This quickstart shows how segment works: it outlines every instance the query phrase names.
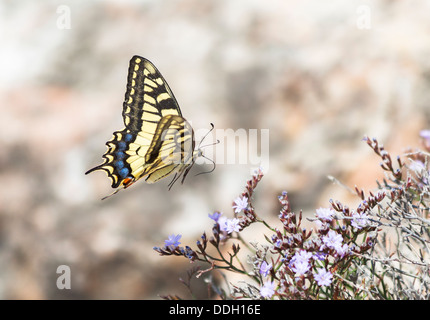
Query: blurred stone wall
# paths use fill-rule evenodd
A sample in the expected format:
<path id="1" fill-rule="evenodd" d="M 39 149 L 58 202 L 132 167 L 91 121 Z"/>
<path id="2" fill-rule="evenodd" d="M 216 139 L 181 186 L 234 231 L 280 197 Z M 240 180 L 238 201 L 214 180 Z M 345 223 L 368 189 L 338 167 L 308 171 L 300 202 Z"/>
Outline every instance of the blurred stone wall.
<path id="1" fill-rule="evenodd" d="M 168 179 L 151 186 L 141 182 L 104 201 L 99 200 L 111 192 L 110 182 L 102 172 L 84 176 L 85 171 L 99 163 L 112 132 L 123 127 L 121 114 L 129 59 L 137 53 L 155 63 L 169 83 L 182 108 L 183 115 L 200 131 L 209 130 L 211 121 L 217 130 L 269 130 L 270 165 L 256 193 L 254 203 L 261 216 L 275 224 L 278 212 L 277 195 L 283 190 L 288 191 L 294 210 L 312 214 L 317 207 L 330 205 L 327 200 L 358 201 L 344 189 L 330 182 L 326 176 L 333 175 L 349 187 L 376 188 L 375 180 L 381 177 L 378 160 L 360 138 L 366 134 L 379 140 L 394 154 L 401 154 L 405 147 L 419 146 L 418 131 L 429 127 L 430 1 L 410 1 L 227 0 L 133 1 L 24 1 L 2 0 L 0 6 L 0 298 L 17 299 L 157 299 L 159 294 L 187 294 L 177 278 L 184 277 L 190 265 L 185 259 L 160 257 L 152 250 L 153 246 L 161 246 L 169 234 L 182 234 L 181 244 L 194 244 L 204 230 L 211 231 L 211 220 L 206 216 L 216 210 L 232 215 L 231 203 L 239 195 L 257 163 L 218 164 L 214 173 L 194 177 L 195 173 L 210 170 L 211 165 L 195 166 L 183 185 L 177 184 L 168 192 Z M 72 273 L 71 290 L 59 290 L 56 285 L 58 265 L 68 265 Z M 208 297 L 201 278 L 193 281 L 198 298 Z M 221 141 L 216 150 L 206 149 L 209 157 L 223 152 L 233 152 Z M 236 145 L 235 153 L 246 152 L 246 144 Z M 248 233 L 249 241 L 256 237 L 257 231 Z M 210 143 L 216 138 L 213 134 L 204 143 Z"/>

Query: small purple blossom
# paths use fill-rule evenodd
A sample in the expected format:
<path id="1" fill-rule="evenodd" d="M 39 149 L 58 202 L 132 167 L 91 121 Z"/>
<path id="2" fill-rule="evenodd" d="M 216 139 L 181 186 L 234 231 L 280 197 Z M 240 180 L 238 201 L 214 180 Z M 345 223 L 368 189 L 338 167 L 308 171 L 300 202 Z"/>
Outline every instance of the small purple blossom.
<path id="1" fill-rule="evenodd" d="M 261 288 L 260 289 L 260 293 L 263 298 L 270 298 L 274 295 L 275 291 L 276 285 L 274 281 L 270 281 L 272 282 L 265 282 Z"/>
<path id="2" fill-rule="evenodd" d="M 216 222 L 218 222 L 218 221 L 222 214 L 221 212 L 215 212 L 212 214 L 208 214 L 208 217 Z"/>
<path id="3" fill-rule="evenodd" d="M 259 270 L 260 274 L 264 276 L 265 277 L 267 276 L 272 268 L 273 267 L 271 263 L 267 264 L 266 260 L 265 262 L 264 260 L 260 266 L 260 268 Z"/>
<path id="4" fill-rule="evenodd" d="M 235 205 L 234 204 L 233 209 L 235 209 L 235 213 L 238 213 L 242 211 L 243 210 L 247 209 L 248 205 L 248 198 L 245 196 L 243 196 L 242 199 L 239 197 L 234 201 Z"/>
<path id="5" fill-rule="evenodd" d="M 426 129 L 425 130 L 421 130 L 419 135 L 421 135 L 419 136 L 425 139 L 430 139 L 430 130 Z"/>
<path id="6" fill-rule="evenodd" d="M 175 236 L 173 234 L 169 236 L 167 240 L 163 241 L 165 242 L 165 247 L 170 248 L 172 250 L 173 250 L 177 247 L 178 247 L 181 242 L 179 242 L 179 239 L 183 236 L 179 234 Z"/>
<path id="7" fill-rule="evenodd" d="M 330 285 L 332 281 L 333 275 L 324 268 L 319 268 L 315 274 L 315 272 L 313 273 L 314 277 L 314 278 L 317 282 L 319 286 L 328 286 Z"/>
<path id="8" fill-rule="evenodd" d="M 226 231 L 226 223 L 228 219 L 228 218 L 224 216 L 220 216 L 222 217 L 219 217 L 218 222 L 217 222 L 219 225 L 221 231 Z"/>
<path id="9" fill-rule="evenodd" d="M 234 219 L 227 219 L 225 225 L 225 231 L 229 234 L 233 232 L 239 232 L 240 230 L 240 226 L 239 224 L 240 220 L 236 218 L 232 218 Z"/>
<path id="10" fill-rule="evenodd" d="M 309 263 L 305 261 L 295 261 L 291 268 L 292 271 L 295 272 L 295 276 L 298 277 L 296 276 L 304 275 L 309 271 L 310 267 Z"/>
<path id="11" fill-rule="evenodd" d="M 312 253 L 308 252 L 305 250 L 298 250 L 292 258 L 290 262 L 290 264 L 293 264 L 297 262 L 304 262 L 308 263 L 311 257 L 312 257 Z"/>
<path id="12" fill-rule="evenodd" d="M 274 245 L 276 248 L 280 248 L 282 244 L 282 240 L 281 239 L 277 239 L 274 244 Z"/>
<path id="13" fill-rule="evenodd" d="M 357 229 L 362 229 L 362 228 L 367 226 L 369 222 L 368 220 L 368 216 L 364 213 L 354 213 L 352 216 L 353 219 L 352 220 L 351 225 Z"/>
<path id="14" fill-rule="evenodd" d="M 335 211 L 331 208 L 324 208 L 320 207 L 320 208 L 316 210 L 316 217 L 321 220 L 324 221 L 330 221 L 332 220 L 335 213 Z"/>
<path id="15" fill-rule="evenodd" d="M 312 256 L 312 253 L 308 252 L 305 250 L 300 250 L 295 253 L 295 254 L 291 259 L 289 265 L 292 271 L 296 273 L 296 276 L 304 275 L 305 273 L 309 271 L 310 267 L 309 261 Z"/>
<path id="16" fill-rule="evenodd" d="M 341 235 L 337 233 L 333 230 L 330 230 L 327 235 L 323 236 L 322 240 L 323 240 L 324 245 L 329 248 L 337 250 L 336 249 L 341 246 L 342 246 L 342 243 L 343 239 Z"/>
<path id="17" fill-rule="evenodd" d="M 348 254 L 349 248 L 347 244 L 343 244 L 345 245 L 340 246 L 339 245 L 336 249 L 337 256 L 338 255 L 341 257 L 343 257 L 347 252 Z"/>

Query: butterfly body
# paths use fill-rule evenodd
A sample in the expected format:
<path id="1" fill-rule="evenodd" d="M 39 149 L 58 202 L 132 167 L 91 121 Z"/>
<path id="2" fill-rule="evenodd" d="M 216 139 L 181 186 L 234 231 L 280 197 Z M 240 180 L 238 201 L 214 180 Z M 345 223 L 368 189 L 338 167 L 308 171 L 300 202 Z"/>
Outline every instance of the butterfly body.
<path id="1" fill-rule="evenodd" d="M 190 124 L 183 118 L 178 104 L 169 86 L 155 66 L 148 60 L 139 56 L 135 56 L 130 60 L 125 97 L 122 112 L 125 128 L 114 132 L 112 137 L 106 144 L 108 149 L 103 156 L 105 162 L 85 172 L 87 173 L 99 170 L 106 172 L 112 183 L 113 188 L 126 188 L 143 177 L 149 183 L 154 183 L 167 176 L 175 174 L 170 186 L 183 174 L 183 180 L 197 157 L 202 154 L 200 150 L 195 150 L 194 133 Z"/>

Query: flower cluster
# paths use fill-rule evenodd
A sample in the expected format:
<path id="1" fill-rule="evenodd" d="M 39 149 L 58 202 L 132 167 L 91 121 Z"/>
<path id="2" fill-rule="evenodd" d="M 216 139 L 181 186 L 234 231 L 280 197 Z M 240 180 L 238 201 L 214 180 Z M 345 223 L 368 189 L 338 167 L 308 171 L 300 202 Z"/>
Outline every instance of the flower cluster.
<path id="1" fill-rule="evenodd" d="M 223 213 L 215 212 L 207 216 L 213 220 L 212 237 L 207 237 L 205 232 L 196 243 L 197 249 L 193 249 L 189 246 L 179 247 L 181 235 L 171 235 L 163 248 L 153 248 L 162 255 L 171 255 L 184 256 L 192 262 L 197 261 L 207 262 L 211 265 L 210 269 L 198 271 L 197 276 L 215 269 L 222 269 L 236 272 L 246 275 L 251 274 L 237 256 L 241 244 L 233 243 L 231 251 L 224 255 L 220 247 L 229 240 L 241 240 L 240 234 L 244 228 L 253 223 L 262 223 L 273 233 L 271 237 L 267 237 L 269 246 L 264 254 L 256 250 L 255 255 L 257 271 L 250 277 L 260 285 L 254 289 L 253 299 L 257 296 L 267 299 L 275 297 L 281 298 L 301 298 L 313 296 L 309 290 L 313 289 L 316 299 L 320 288 L 330 287 L 334 284 L 336 270 L 346 270 L 350 264 L 350 260 L 354 258 L 354 253 L 363 253 L 372 247 L 370 235 L 364 244 L 357 244 L 358 234 L 371 232 L 375 228 L 365 213 L 369 208 L 362 204 L 354 211 L 350 211 L 337 202 L 332 204 L 331 208 L 318 208 L 313 219 L 315 230 L 308 231 L 302 227 L 302 213 L 296 214 L 292 212 L 288 198 L 287 192 L 282 192 L 278 199 L 282 207 L 278 216 L 282 228 L 272 228 L 257 216 L 248 197 L 252 196 L 254 189 L 263 176 L 259 170 L 247 183 L 245 192 L 235 200 L 232 206 L 234 213 L 233 218 L 227 218 Z M 236 297 L 252 297 L 236 286 Z M 336 282 L 337 291 L 341 292 L 341 281 Z M 208 245 L 215 249 L 216 255 L 211 252 Z M 370 199 L 362 203 L 373 203 Z"/>
<path id="2" fill-rule="evenodd" d="M 395 163 L 390 155 L 377 140 L 364 137 L 367 143 L 382 160 L 381 168 L 389 174 L 391 183 L 385 180 L 378 192 L 365 192 L 355 186 L 355 191 L 361 201 L 355 208 L 350 208 L 338 201 L 330 200 L 328 207 L 316 209 L 313 217 L 307 218 L 312 227 L 307 229 L 302 224 L 302 212 L 292 212 L 287 192 L 283 192 L 277 197 L 281 207 L 278 215 L 279 225 L 273 227 L 257 215 L 252 203 L 254 190 L 263 176 L 262 170 L 258 169 L 247 183 L 244 192 L 232 202 L 233 216 L 229 217 L 218 211 L 208 215 L 213 221 L 212 236 L 208 237 L 205 232 L 196 243 L 196 250 L 189 246 L 179 247 L 181 235 L 171 235 L 162 248 L 153 248 L 161 255 L 185 256 L 190 262 L 201 261 L 210 265 L 209 269 L 196 271 L 196 277 L 216 269 L 238 273 L 249 278 L 244 287 L 234 285 L 230 296 L 234 298 L 267 299 L 347 299 L 390 298 L 395 297 L 381 280 L 386 275 L 391 275 L 390 284 L 406 274 L 404 270 L 399 274 L 390 257 L 386 259 L 375 258 L 374 254 L 387 242 L 385 234 L 380 235 L 384 227 L 398 227 L 403 238 L 409 238 L 409 243 L 416 242 L 424 248 L 428 248 L 428 232 L 430 225 L 428 221 L 430 196 L 428 184 L 429 178 L 427 154 L 420 152 L 409 153 L 411 162 L 408 167 L 398 156 Z M 241 237 L 245 229 L 255 223 L 262 223 L 267 229 L 266 244 L 249 244 Z M 419 249 L 421 261 L 406 261 L 410 264 L 424 266 L 425 271 L 430 269 L 429 263 L 422 262 L 424 256 L 429 257 L 429 252 Z M 390 270 L 384 276 L 376 275 L 374 265 L 382 261 L 389 263 L 380 267 Z M 238 254 L 244 246 L 248 251 L 248 262 L 243 264 Z M 421 132 L 425 147 L 430 148 L 430 132 Z M 422 277 L 423 286 L 430 286 L 430 274 Z M 395 260 L 396 264 L 404 262 L 404 255 L 399 252 L 399 258 Z M 224 245 L 232 241 L 230 249 Z M 376 286 L 374 277 L 380 280 Z M 417 228 L 418 224 L 422 227 L 421 232 Z M 409 286 L 408 292 L 414 292 Z"/>
<path id="3" fill-rule="evenodd" d="M 372 209 L 362 204 L 354 211 L 342 206 L 339 202 L 332 202 L 332 208 L 318 208 L 315 213 L 315 218 L 309 219 L 314 222 L 315 229 L 309 231 L 301 227 L 302 219 L 302 213 L 296 214 L 291 211 L 287 193 L 283 192 L 278 198 L 282 206 L 279 216 L 283 229 L 276 229 L 271 238 L 271 251 L 274 257 L 282 257 L 277 260 L 276 273 L 272 276 L 280 282 L 274 294 L 280 298 L 309 298 L 313 296 L 317 298 L 324 287 L 332 286 L 332 292 L 337 292 L 338 298 L 343 292 L 343 282 L 339 281 L 358 254 L 363 254 L 373 246 L 376 233 L 372 233 L 376 227 L 365 212 Z M 367 234 L 364 242 L 358 242 L 359 234 Z"/>

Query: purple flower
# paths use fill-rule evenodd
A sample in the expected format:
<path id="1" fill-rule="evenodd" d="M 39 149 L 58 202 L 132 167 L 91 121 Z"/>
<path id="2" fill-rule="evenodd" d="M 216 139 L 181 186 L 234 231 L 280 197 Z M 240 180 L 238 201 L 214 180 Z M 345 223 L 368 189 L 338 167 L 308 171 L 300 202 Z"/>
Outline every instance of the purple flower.
<path id="1" fill-rule="evenodd" d="M 328 286 L 330 285 L 332 281 L 333 275 L 324 268 L 321 268 L 317 270 L 317 273 L 313 272 L 314 278 L 317 282 L 319 286 Z"/>
<path id="2" fill-rule="evenodd" d="M 312 253 L 308 252 L 305 250 L 300 250 L 295 253 L 295 254 L 292 258 L 290 262 L 290 264 L 293 264 L 297 262 L 304 262 L 308 263 L 310 258 L 312 257 Z"/>
<path id="3" fill-rule="evenodd" d="M 282 240 L 281 239 L 277 239 L 275 243 L 274 242 L 274 246 L 277 248 L 280 248 L 282 244 Z"/>
<path id="4" fill-rule="evenodd" d="M 234 219 L 227 219 L 225 223 L 225 231 L 229 234 L 233 232 L 239 232 L 240 230 L 240 226 L 239 224 L 240 220 L 236 218 L 232 218 Z"/>
<path id="5" fill-rule="evenodd" d="M 425 139 L 430 139 L 430 130 L 426 129 L 428 130 L 421 130 L 420 133 L 420 137 L 424 138 Z"/>
<path id="6" fill-rule="evenodd" d="M 260 274 L 266 277 L 269 273 L 272 268 L 272 264 L 271 263 L 267 264 L 264 260 L 260 266 L 260 271 L 259 269 Z"/>
<path id="7" fill-rule="evenodd" d="M 165 242 L 165 246 L 173 250 L 177 247 L 178 247 L 180 243 L 179 240 L 182 236 L 179 234 L 175 236 L 173 234 L 169 236 L 168 239 L 163 242 Z"/>
<path id="8" fill-rule="evenodd" d="M 334 218 L 332 218 L 335 213 L 335 211 L 331 208 L 324 208 L 320 207 L 320 208 L 316 210 L 316 214 L 317 218 L 323 221 L 330 221 Z"/>
<path id="9" fill-rule="evenodd" d="M 260 293 L 263 298 L 270 298 L 274 295 L 276 286 L 274 282 L 273 281 L 271 282 L 265 282 L 263 286 L 260 289 Z"/>
<path id="10" fill-rule="evenodd" d="M 229 219 L 225 217 L 220 217 L 218 221 L 220 228 L 220 230 L 228 233 L 229 234 L 235 231 L 235 232 L 239 232 L 240 230 L 240 224 L 239 226 L 240 220 L 236 218 L 230 219 Z"/>
<path id="11" fill-rule="evenodd" d="M 336 249 L 341 246 L 342 246 L 342 243 L 343 239 L 341 235 L 332 230 L 330 230 L 327 235 L 323 236 L 322 240 L 326 247 L 337 250 Z"/>
<path id="12" fill-rule="evenodd" d="M 221 217 L 222 213 L 218 212 L 214 212 L 213 214 L 208 214 L 208 217 L 216 222 L 218 222 L 219 218 Z"/>
<path id="13" fill-rule="evenodd" d="M 348 254 L 349 248 L 347 244 L 343 244 L 345 245 L 339 246 L 336 248 L 336 253 L 341 257 L 343 257 L 347 252 Z"/>
<path id="14" fill-rule="evenodd" d="M 224 216 L 220 216 L 222 217 L 219 217 L 218 222 L 221 231 L 226 231 L 226 226 L 228 218 Z"/>
<path id="15" fill-rule="evenodd" d="M 351 225 L 357 229 L 362 229 L 362 227 L 365 227 L 369 224 L 368 217 L 365 213 L 354 213 L 352 216 L 353 219 L 352 220 Z"/>
<path id="16" fill-rule="evenodd" d="M 300 250 L 295 253 L 295 254 L 291 259 L 289 265 L 292 271 L 296 273 L 296 276 L 303 275 L 307 272 L 309 271 L 310 267 L 309 261 L 312 256 L 312 253 L 308 252 L 305 250 Z"/>
<path id="17" fill-rule="evenodd" d="M 294 273 L 295 272 L 296 277 L 302 275 L 303 275 L 309 271 L 310 267 L 309 263 L 305 261 L 295 261 L 291 269 Z"/>
<path id="18" fill-rule="evenodd" d="M 248 205 L 248 198 L 245 196 L 244 195 L 242 199 L 239 197 L 234 201 L 235 205 L 234 204 L 233 209 L 235 209 L 235 213 L 238 213 L 242 211 L 243 210 L 247 209 Z"/>

